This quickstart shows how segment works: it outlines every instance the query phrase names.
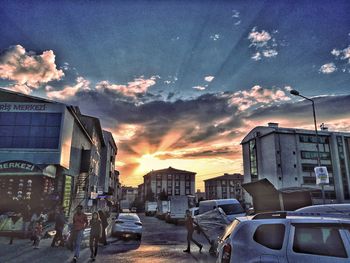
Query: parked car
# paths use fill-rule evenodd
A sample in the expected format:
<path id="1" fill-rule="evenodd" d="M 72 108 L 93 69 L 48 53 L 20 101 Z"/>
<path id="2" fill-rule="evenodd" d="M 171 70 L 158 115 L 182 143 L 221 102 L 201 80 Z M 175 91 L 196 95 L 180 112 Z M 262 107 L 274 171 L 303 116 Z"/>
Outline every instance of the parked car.
<path id="1" fill-rule="evenodd" d="M 350 204 L 327 204 L 323 205 L 316 205 L 304 207 L 297 210 L 295 211 L 298 212 L 319 213 L 325 213 L 340 214 L 349 215 L 350 217 Z"/>
<path id="2" fill-rule="evenodd" d="M 112 228 L 112 236 L 114 236 L 118 237 L 128 235 L 136 236 L 137 240 L 141 240 L 142 234 L 142 223 L 139 218 L 137 214 L 133 213 L 120 213 L 118 217 L 116 219 Z"/>
<path id="3" fill-rule="evenodd" d="M 130 213 L 136 213 L 137 212 L 137 208 L 136 207 L 132 207 L 130 211 L 132 212 Z"/>
<path id="4" fill-rule="evenodd" d="M 335 263 L 350 262 L 350 219 L 329 214 L 317 216 L 311 213 L 284 212 L 258 214 L 253 217 L 240 217 L 235 219 L 228 227 L 218 242 L 217 254 L 218 256 L 217 262 L 224 263 L 232 262 L 239 263 L 260 262 L 301 263 L 305 262 L 310 263 L 314 262 L 321 263 Z"/>
<path id="5" fill-rule="evenodd" d="M 145 204 L 145 215 L 148 216 L 154 216 L 156 214 L 157 210 L 157 202 L 146 201 Z"/>
<path id="6" fill-rule="evenodd" d="M 209 211 L 219 207 L 223 210 L 226 215 L 231 222 L 237 217 L 241 217 L 246 215 L 245 211 L 237 199 L 218 199 L 216 200 L 211 200 L 201 201 L 199 204 L 199 214 L 202 214 Z"/>

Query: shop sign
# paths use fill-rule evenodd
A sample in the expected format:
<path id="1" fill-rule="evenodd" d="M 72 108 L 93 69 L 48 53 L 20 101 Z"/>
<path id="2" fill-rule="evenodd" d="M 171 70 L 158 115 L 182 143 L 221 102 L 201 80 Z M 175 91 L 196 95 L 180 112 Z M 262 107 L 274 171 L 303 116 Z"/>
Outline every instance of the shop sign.
<path id="1" fill-rule="evenodd" d="M 42 103 L 0 103 L 0 112 L 35 112 L 46 111 L 47 107 L 47 105 Z"/>
<path id="2" fill-rule="evenodd" d="M 316 184 L 319 185 L 329 184 L 329 175 L 327 169 L 327 167 L 323 166 L 319 166 L 321 167 L 315 167 L 314 169 L 316 177 Z"/>
<path id="3" fill-rule="evenodd" d="M 0 163 L 0 173 L 12 173 L 29 172 L 33 173 L 34 172 L 42 172 L 42 171 L 39 167 L 32 163 L 24 161 L 18 161 L 14 160 L 12 161 L 8 161 Z"/>

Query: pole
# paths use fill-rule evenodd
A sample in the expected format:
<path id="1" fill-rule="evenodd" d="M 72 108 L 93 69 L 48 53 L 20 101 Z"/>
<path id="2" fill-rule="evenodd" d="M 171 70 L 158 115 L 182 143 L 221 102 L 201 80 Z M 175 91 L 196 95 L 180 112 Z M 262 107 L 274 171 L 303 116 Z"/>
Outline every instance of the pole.
<path id="1" fill-rule="evenodd" d="M 314 101 L 312 99 L 308 99 L 312 102 L 313 113 L 314 123 L 315 132 L 316 136 L 316 140 L 317 156 L 317 160 L 318 166 L 321 166 L 320 152 L 319 147 L 319 138 L 317 128 L 317 123 L 316 119 L 315 108 Z M 325 197 L 324 184 L 321 184 L 322 198 L 323 204 L 325 204 Z"/>

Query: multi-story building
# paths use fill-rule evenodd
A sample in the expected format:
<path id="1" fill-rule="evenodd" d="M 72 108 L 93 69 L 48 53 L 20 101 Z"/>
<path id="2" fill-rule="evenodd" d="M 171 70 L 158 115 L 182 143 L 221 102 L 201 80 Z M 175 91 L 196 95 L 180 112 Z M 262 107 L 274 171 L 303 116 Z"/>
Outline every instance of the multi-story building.
<path id="1" fill-rule="evenodd" d="M 230 174 L 225 173 L 224 175 L 204 180 L 205 184 L 206 199 L 210 200 L 215 199 L 221 199 L 234 198 L 240 201 L 244 200 L 243 190 L 242 186 L 243 180 L 243 175 L 238 173 Z"/>
<path id="2" fill-rule="evenodd" d="M 136 187 L 122 186 L 121 191 L 122 189 L 122 200 L 127 200 L 130 205 L 137 199 L 138 193 L 138 188 Z"/>
<path id="3" fill-rule="evenodd" d="M 200 189 L 197 189 L 196 193 L 195 191 L 195 195 L 196 201 L 197 203 L 203 200 L 206 200 L 206 193 L 201 191 Z"/>
<path id="4" fill-rule="evenodd" d="M 171 167 L 160 170 L 153 170 L 145 175 L 144 176 L 144 190 L 145 198 L 149 197 L 150 194 L 153 194 L 156 199 L 161 193 L 161 192 L 165 192 L 167 196 L 184 195 L 195 195 L 195 177 L 196 173 L 188 171 L 175 169 Z"/>
<path id="5" fill-rule="evenodd" d="M 320 189 L 316 184 L 314 169 L 317 164 L 318 151 L 317 153 L 316 135 L 314 130 L 309 130 L 279 127 L 277 123 L 269 123 L 268 126 L 259 126 L 250 131 L 241 142 L 243 150 L 244 178 L 244 182 L 252 182 L 266 177 L 277 189 L 293 187 L 306 187 Z M 330 184 L 325 186 L 325 192 L 326 202 L 350 202 L 349 186 L 350 152 L 350 133 L 328 131 L 324 126 L 319 132 L 319 148 L 321 165 L 326 166 L 330 177 Z M 318 190 L 313 195 L 315 203 L 321 203 L 321 196 Z"/>
<path id="6" fill-rule="evenodd" d="M 104 146 L 101 151 L 101 167 L 98 184 L 98 191 L 99 207 L 102 208 L 115 202 L 114 197 L 114 192 L 119 190 L 116 187 L 116 177 L 120 178 L 119 177 L 119 173 L 117 176 L 115 169 L 115 164 L 117 152 L 117 147 L 112 135 L 110 132 L 103 130 Z"/>
<path id="7" fill-rule="evenodd" d="M 73 207 L 87 199 L 77 200 L 80 191 L 79 178 L 87 176 L 88 172 L 83 169 L 83 153 L 92 149 L 93 140 L 81 121 L 74 108 L 67 105 L 44 99 L 0 89 L 0 212 L 21 210 L 25 204 L 29 204 L 33 210 L 52 209 L 57 205 L 63 205 L 68 215 Z M 90 167 L 90 161 L 85 164 Z"/>

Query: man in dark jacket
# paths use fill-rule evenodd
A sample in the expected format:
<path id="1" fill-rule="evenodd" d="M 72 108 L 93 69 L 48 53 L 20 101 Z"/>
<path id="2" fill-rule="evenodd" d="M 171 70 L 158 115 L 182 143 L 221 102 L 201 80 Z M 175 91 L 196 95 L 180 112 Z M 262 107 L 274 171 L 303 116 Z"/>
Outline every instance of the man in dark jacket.
<path id="1" fill-rule="evenodd" d="M 55 227 L 56 233 L 52 241 L 51 246 L 51 247 L 55 247 L 56 242 L 60 242 L 59 243 L 60 246 L 64 246 L 64 242 L 62 234 L 66 221 L 64 213 L 64 208 L 62 207 L 58 207 L 56 208 L 55 221 Z"/>
<path id="2" fill-rule="evenodd" d="M 106 229 L 108 226 L 108 222 L 106 214 L 101 210 L 98 211 L 98 212 L 100 219 L 102 223 L 102 233 L 101 240 L 100 240 L 102 244 L 107 245 L 108 243 L 107 244 L 106 233 Z"/>
<path id="3" fill-rule="evenodd" d="M 203 246 L 200 243 L 193 239 L 192 234 L 193 236 L 194 229 L 194 225 L 193 219 L 189 210 L 187 210 L 186 213 L 186 219 L 185 224 L 188 232 L 187 235 L 187 249 L 182 252 L 185 252 L 190 253 L 190 243 L 191 241 L 196 244 L 199 248 L 199 250 L 200 254 Z"/>
<path id="4" fill-rule="evenodd" d="M 81 245 L 84 235 L 84 230 L 87 226 L 88 224 L 88 220 L 86 215 L 84 214 L 82 205 L 78 205 L 76 209 L 76 212 L 73 217 L 73 221 L 72 238 L 73 242 L 74 252 L 73 262 L 77 262 L 77 260 L 79 257 Z"/>

